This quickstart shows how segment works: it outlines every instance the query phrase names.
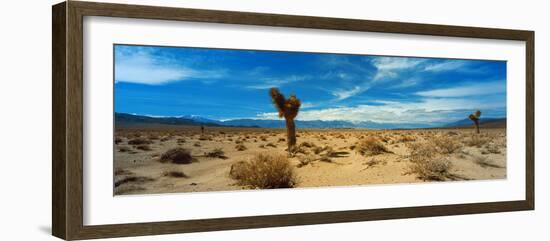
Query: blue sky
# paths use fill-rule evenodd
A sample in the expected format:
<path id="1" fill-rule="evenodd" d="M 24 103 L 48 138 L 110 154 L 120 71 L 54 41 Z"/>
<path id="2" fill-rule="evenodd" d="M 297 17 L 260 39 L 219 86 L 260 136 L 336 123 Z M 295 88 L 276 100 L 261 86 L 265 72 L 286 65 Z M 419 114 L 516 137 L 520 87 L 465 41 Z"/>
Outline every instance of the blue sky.
<path id="1" fill-rule="evenodd" d="M 115 112 L 155 116 L 183 116 L 194 115 L 219 120 L 243 118 L 266 119 L 278 119 L 277 114 L 268 94 L 269 87 L 277 87 L 286 95 L 295 94 L 303 102 L 297 120 L 328 120 L 371 121 L 389 123 L 412 123 L 425 124 L 446 123 L 466 118 L 468 114 L 478 109 L 482 111 L 482 118 L 506 117 L 506 61 L 470 60 L 333 54 L 192 48 L 115 45 Z"/>

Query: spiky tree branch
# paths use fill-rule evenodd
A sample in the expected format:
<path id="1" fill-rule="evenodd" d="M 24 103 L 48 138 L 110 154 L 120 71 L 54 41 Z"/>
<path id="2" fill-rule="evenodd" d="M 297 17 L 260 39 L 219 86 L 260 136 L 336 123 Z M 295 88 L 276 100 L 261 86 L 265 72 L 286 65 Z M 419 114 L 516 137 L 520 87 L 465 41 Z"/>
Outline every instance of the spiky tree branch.
<path id="1" fill-rule="evenodd" d="M 279 118 L 285 118 L 285 122 L 287 131 L 287 142 L 289 154 L 296 144 L 296 136 L 295 125 L 294 120 L 298 114 L 301 103 L 299 99 L 295 95 L 291 95 L 288 99 L 285 99 L 284 95 L 280 93 L 277 88 L 270 88 L 270 95 L 275 106 L 278 111 Z"/>
<path id="2" fill-rule="evenodd" d="M 478 109 L 475 113 L 469 115 L 469 119 L 473 121 L 476 129 L 476 133 L 478 134 L 480 133 L 479 126 L 479 119 L 481 115 L 481 113 Z"/>

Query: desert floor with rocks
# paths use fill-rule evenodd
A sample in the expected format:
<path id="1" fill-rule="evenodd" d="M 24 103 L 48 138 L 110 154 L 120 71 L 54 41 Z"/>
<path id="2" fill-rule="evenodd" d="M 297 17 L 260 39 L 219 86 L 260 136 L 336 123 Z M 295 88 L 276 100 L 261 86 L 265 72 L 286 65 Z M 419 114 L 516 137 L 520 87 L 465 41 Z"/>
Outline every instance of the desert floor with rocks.
<path id="1" fill-rule="evenodd" d="M 235 178 L 233 167 L 243 162 L 249 162 L 260 154 L 275 155 L 289 163 L 284 172 L 293 177 L 290 186 L 295 188 L 406 183 L 441 181 L 464 181 L 498 179 L 506 179 L 506 128 L 482 129 L 479 135 L 472 128 L 450 129 L 383 130 L 351 129 L 297 129 L 297 146 L 288 154 L 285 129 L 240 128 L 224 127 L 205 127 L 204 133 L 198 126 L 158 126 L 117 128 L 115 132 L 114 165 L 114 195 L 131 194 L 222 191 L 274 187 L 252 185 Z M 169 159 L 175 149 L 190 154 L 180 161 Z"/>

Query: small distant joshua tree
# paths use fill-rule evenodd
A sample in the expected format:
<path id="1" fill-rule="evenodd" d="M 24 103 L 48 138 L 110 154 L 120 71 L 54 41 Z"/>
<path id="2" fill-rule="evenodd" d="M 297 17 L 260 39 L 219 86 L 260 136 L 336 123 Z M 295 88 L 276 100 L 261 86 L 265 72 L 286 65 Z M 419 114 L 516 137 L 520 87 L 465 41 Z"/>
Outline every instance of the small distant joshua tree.
<path id="1" fill-rule="evenodd" d="M 301 105 L 300 101 L 295 95 L 291 95 L 288 99 L 285 99 L 284 95 L 281 94 L 277 88 L 270 88 L 270 95 L 274 104 L 277 109 L 279 114 L 279 118 L 284 117 L 286 122 L 287 136 L 288 152 L 291 153 L 296 144 L 296 136 L 295 125 L 294 120 L 298 114 L 299 109 Z"/>
<path id="2" fill-rule="evenodd" d="M 480 133 L 479 126 L 479 120 L 481 113 L 478 109 L 475 113 L 469 115 L 469 119 L 473 121 L 476 128 L 476 133 L 478 134 Z"/>

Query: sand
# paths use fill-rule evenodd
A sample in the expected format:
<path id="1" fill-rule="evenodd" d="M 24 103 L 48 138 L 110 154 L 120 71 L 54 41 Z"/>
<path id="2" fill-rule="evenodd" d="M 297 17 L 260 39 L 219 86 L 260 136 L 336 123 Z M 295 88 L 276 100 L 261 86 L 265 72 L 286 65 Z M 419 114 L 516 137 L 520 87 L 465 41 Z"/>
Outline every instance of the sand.
<path id="1" fill-rule="evenodd" d="M 482 130 L 482 134 L 476 135 L 472 129 L 383 130 L 331 129 L 297 129 L 298 145 L 307 142 L 319 147 L 329 146 L 340 155 L 330 157 L 330 162 L 317 160 L 302 166 L 300 160 L 307 156 L 320 156 L 314 154 L 314 147 L 303 147 L 304 152 L 309 154 L 298 153 L 289 158 L 296 177 L 295 188 L 337 186 L 412 183 L 436 181 L 466 181 L 500 179 L 506 178 L 506 129 L 502 128 Z M 253 187 L 239 185 L 228 175 L 232 165 L 237 162 L 249 160 L 259 153 L 273 153 L 287 155 L 286 131 L 281 129 L 206 127 L 203 135 L 199 127 L 164 126 L 117 129 L 114 160 L 115 173 L 114 188 L 115 195 L 130 194 L 224 191 L 249 189 Z M 411 144 L 416 143 L 430 145 L 438 137 L 451 139 L 459 147 L 451 153 L 440 155 L 452 165 L 442 180 L 425 180 L 416 173 L 411 173 Z M 161 155 L 168 150 L 177 147 L 185 148 L 190 151 L 195 161 L 189 164 L 163 163 L 159 161 Z M 375 137 L 389 152 L 375 155 L 360 155 L 353 146 L 367 137 Z M 218 148 L 223 150 L 225 158 L 207 157 L 204 154 Z M 141 146 L 127 143 L 137 137 L 152 142 Z M 247 150 L 237 150 L 238 143 L 244 145 Z M 482 142 L 473 144 L 470 140 L 476 137 Z"/>

